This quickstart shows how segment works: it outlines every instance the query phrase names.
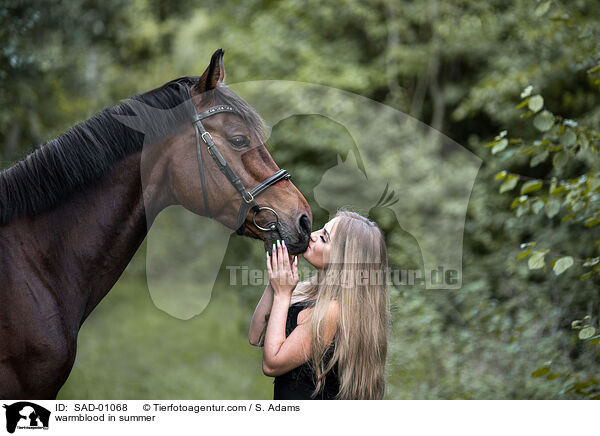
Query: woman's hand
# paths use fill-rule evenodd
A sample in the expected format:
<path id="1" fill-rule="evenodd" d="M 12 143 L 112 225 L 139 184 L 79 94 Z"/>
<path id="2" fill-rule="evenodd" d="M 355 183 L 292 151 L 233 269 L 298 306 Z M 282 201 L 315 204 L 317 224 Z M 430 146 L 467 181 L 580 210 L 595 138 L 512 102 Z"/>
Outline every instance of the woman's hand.
<path id="1" fill-rule="evenodd" d="M 273 244 L 273 250 L 271 256 L 267 251 L 267 266 L 270 282 L 274 292 L 274 296 L 278 297 L 281 296 L 290 297 L 299 280 L 298 273 L 297 256 L 294 256 L 294 261 L 290 263 L 290 258 L 284 241 L 277 240 L 277 244 Z"/>

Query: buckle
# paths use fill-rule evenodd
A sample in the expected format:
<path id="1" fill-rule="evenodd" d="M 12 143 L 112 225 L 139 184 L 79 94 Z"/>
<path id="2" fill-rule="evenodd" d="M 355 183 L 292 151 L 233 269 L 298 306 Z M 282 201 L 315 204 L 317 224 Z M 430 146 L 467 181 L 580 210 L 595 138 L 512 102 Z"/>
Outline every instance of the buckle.
<path id="1" fill-rule="evenodd" d="M 207 131 L 203 133 L 202 134 L 201 136 L 203 140 L 206 144 L 210 144 L 209 143 L 205 137 L 204 136 L 204 135 L 208 135 L 209 139 L 210 137 L 210 142 L 214 142 L 212 137 L 208 131 Z"/>
<path id="2" fill-rule="evenodd" d="M 254 198 L 251 192 L 245 191 L 242 195 L 242 197 L 246 203 L 250 204 L 251 203 L 254 201 Z M 246 196 L 246 194 L 249 195 L 249 200 Z"/>

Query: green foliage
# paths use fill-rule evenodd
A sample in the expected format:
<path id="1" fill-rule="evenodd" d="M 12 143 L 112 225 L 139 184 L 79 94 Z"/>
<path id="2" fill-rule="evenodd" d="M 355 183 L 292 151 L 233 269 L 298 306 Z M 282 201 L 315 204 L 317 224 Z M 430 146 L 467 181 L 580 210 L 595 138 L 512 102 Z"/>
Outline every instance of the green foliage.
<path id="1" fill-rule="evenodd" d="M 548 87 L 547 78 L 538 77 L 533 82 L 542 92 L 531 97 L 533 85 L 527 86 L 521 93 L 521 102 L 516 109 L 528 108 L 528 112 L 522 113 L 521 118 L 532 120 L 532 129 L 521 128 L 523 136 L 509 139 L 511 143 L 520 144 L 504 155 L 506 165 L 520 166 L 520 161 L 529 160 L 529 168 L 536 168 L 535 178 L 525 174 L 528 170 L 521 168 L 518 173 L 507 169 L 498 174 L 503 174 L 500 192 L 508 192 L 518 185 L 515 179 L 522 182 L 520 196 L 513 199 L 511 206 L 517 217 L 527 214 L 537 215 L 544 209 L 549 223 L 555 233 L 573 234 L 573 239 L 561 238 L 561 244 L 554 243 L 538 229 L 532 229 L 528 237 L 552 249 L 533 250 L 534 242 L 521 245 L 521 253 L 517 255 L 517 261 L 527 258 L 530 271 L 545 268 L 547 254 L 557 257 L 549 263 L 555 276 L 561 276 L 571 269 L 578 271 L 580 280 L 590 279 L 600 272 L 597 253 L 600 242 L 595 228 L 600 222 L 600 172 L 598 155 L 600 135 L 593 127 L 597 118 L 597 108 L 583 103 L 569 107 L 562 104 L 562 109 L 571 113 L 571 119 L 555 114 L 549 109 L 549 105 L 540 94 L 545 90 L 551 96 L 554 92 Z M 557 3 L 554 18 L 565 17 L 559 27 L 554 29 L 565 36 L 571 33 L 578 34 L 573 46 L 577 47 L 578 64 L 574 65 L 575 73 L 587 78 L 585 85 L 593 96 L 591 100 L 598 101 L 596 67 L 588 68 L 597 62 L 597 36 L 592 31 L 587 18 L 579 14 L 578 8 L 567 10 Z M 559 378 L 564 380 L 564 385 L 559 394 L 573 393 L 586 398 L 598 398 L 598 381 L 593 377 L 580 377 L 571 371 L 552 371 L 552 380 Z M 581 329 L 577 338 L 583 341 L 593 338 L 596 331 L 595 327 L 588 325 L 581 326 L 578 319 L 571 327 Z M 538 378 L 550 373 L 550 363 L 537 369 L 530 376 Z M 588 301 L 588 308 L 595 303 L 597 296 L 583 292 L 580 299 Z M 544 15 L 553 7 L 548 2 L 539 4 L 537 11 Z M 597 343 L 587 345 L 591 354 Z M 554 62 L 560 62 L 562 56 L 557 56 Z M 557 251 L 574 255 L 559 255 Z M 583 319 L 589 324 L 590 315 Z"/>
<path id="2" fill-rule="evenodd" d="M 566 270 L 573 265 L 573 258 L 570 256 L 566 256 L 561 258 L 554 261 L 552 267 L 553 265 L 553 270 L 557 276 L 561 274 Z"/>
<path id="3" fill-rule="evenodd" d="M 522 144 L 516 151 L 517 155 L 528 157 L 534 155 L 529 166 L 534 167 L 545 161 L 549 154 L 553 154 L 552 163 L 552 171 L 554 175 L 550 180 L 540 180 L 517 174 L 508 174 L 505 170 L 496 176 L 496 180 L 503 180 L 499 193 L 510 191 L 516 187 L 520 180 L 526 180 L 521 187 L 521 195 L 513 200 L 510 209 L 517 208 L 517 217 L 527 212 L 539 213 L 544 203 L 547 217 L 551 219 L 558 214 L 563 206 L 568 213 L 562 217 L 561 222 L 569 220 L 587 227 L 594 227 L 600 223 L 600 173 L 598 169 L 598 146 L 600 142 L 600 134 L 591 128 L 580 126 L 578 122 L 553 115 L 546 110 L 548 118 L 556 121 L 550 129 L 539 129 L 539 123 L 534 120 L 534 126 L 540 130 L 541 137 L 526 141 L 521 138 L 513 138 L 513 142 Z M 570 161 L 578 161 L 588 169 L 575 177 L 567 177 L 572 169 L 566 167 Z M 529 269 L 537 269 L 543 266 L 543 256 L 539 251 L 529 259 Z M 572 264 L 573 258 L 569 256 L 560 260 L 554 271 L 559 275 Z M 523 100 L 521 106 L 529 100 L 529 108 L 536 111 L 540 110 L 543 103 L 532 105 L 531 98 Z M 545 193 L 541 192 L 544 182 L 549 185 Z M 594 274 L 600 270 L 595 265 L 590 272 Z M 503 130 L 501 141 L 507 141 Z M 590 241 L 597 246 L 599 241 Z M 526 96 L 528 88 L 521 94 Z M 537 192 L 535 196 L 525 195 Z M 531 142 L 531 146 L 524 145 Z"/>

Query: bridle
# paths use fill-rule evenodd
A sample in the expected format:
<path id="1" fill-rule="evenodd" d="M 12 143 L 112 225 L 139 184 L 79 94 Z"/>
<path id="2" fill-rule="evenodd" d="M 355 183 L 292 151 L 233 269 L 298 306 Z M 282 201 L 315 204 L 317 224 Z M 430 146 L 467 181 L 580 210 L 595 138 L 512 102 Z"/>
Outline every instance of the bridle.
<path id="1" fill-rule="evenodd" d="M 282 168 L 249 191 L 228 164 L 216 146 L 211 135 L 204 127 L 201 121 L 206 118 L 219 113 L 238 113 L 233 107 L 225 105 L 219 105 L 195 114 L 193 123 L 195 131 L 197 155 L 206 215 L 210 218 L 211 214 L 207 195 L 202 156 L 201 140 L 205 143 L 209 155 L 213 158 L 220 170 L 239 193 L 243 199 L 238 215 L 237 221 L 235 226 L 237 234 L 243 235 L 245 227 L 245 221 L 249 208 L 253 209 L 253 223 L 260 231 L 277 231 L 281 236 L 278 213 L 270 207 L 259 206 L 254 199 L 267 189 L 283 179 L 289 180 L 292 176 Z M 262 211 L 270 211 L 276 220 L 268 223 L 267 227 L 263 227 L 257 224 L 256 217 Z"/>

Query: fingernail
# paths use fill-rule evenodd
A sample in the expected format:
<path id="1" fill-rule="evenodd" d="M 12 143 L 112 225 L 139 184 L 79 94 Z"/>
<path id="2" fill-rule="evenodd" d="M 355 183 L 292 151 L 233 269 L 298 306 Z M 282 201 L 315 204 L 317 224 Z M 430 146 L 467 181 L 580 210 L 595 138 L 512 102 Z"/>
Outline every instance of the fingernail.
<path id="1" fill-rule="evenodd" d="M 275 246 L 275 242 L 273 245 L 273 251 L 275 251 L 276 247 Z"/>
<path id="2" fill-rule="evenodd" d="M 280 240 L 277 240 L 276 242 L 278 249 L 281 245 L 280 244 Z"/>
<path id="3" fill-rule="evenodd" d="M 286 241 L 282 240 L 282 246 L 285 247 L 285 242 Z"/>

